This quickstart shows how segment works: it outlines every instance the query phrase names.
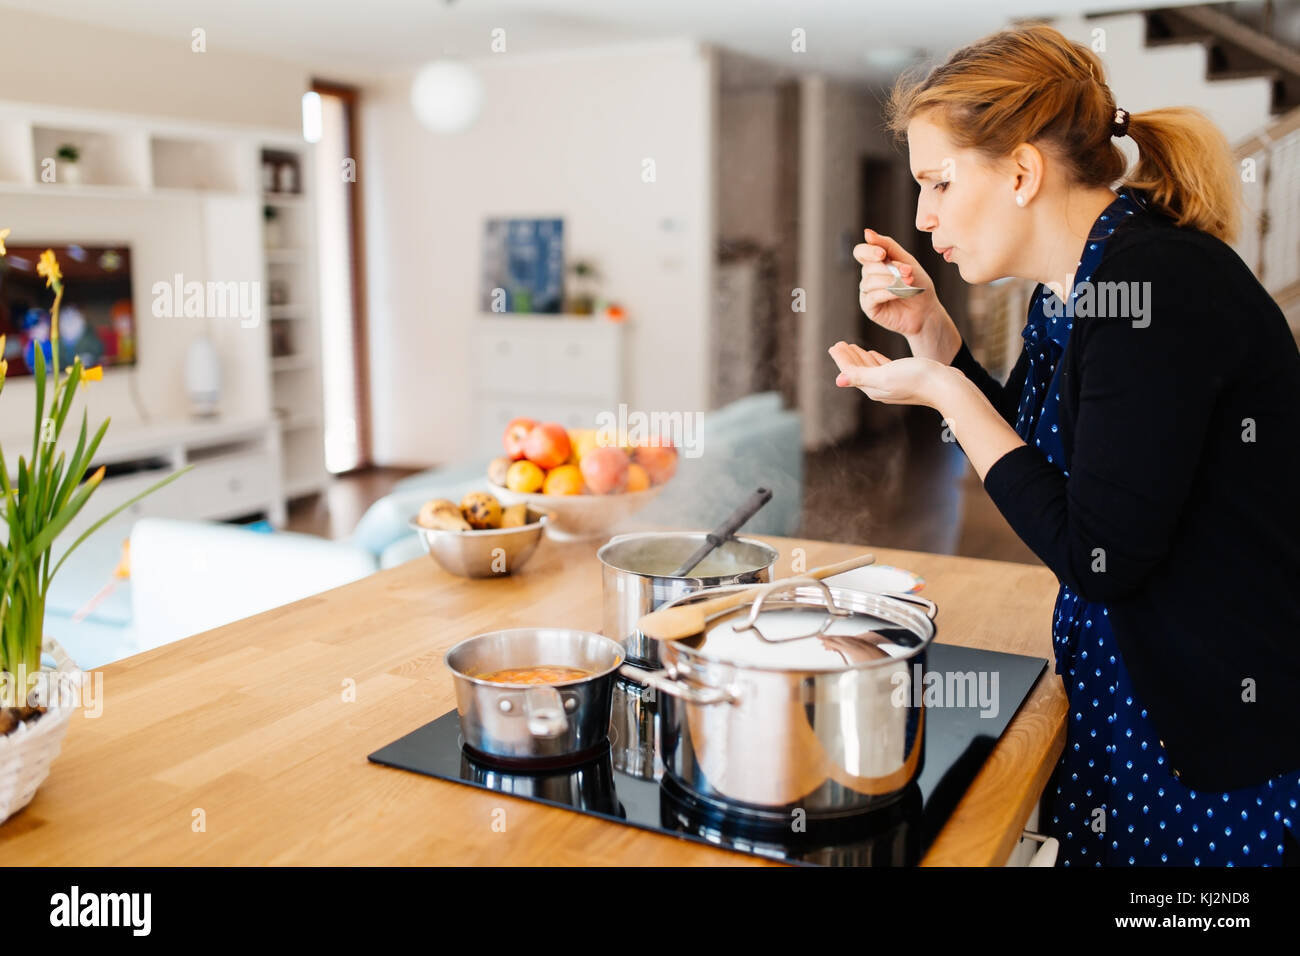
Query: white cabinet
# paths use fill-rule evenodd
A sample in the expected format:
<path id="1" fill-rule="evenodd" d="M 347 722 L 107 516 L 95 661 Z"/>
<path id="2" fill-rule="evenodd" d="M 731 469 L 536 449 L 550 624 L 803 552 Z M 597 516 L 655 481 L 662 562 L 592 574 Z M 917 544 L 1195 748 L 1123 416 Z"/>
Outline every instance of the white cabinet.
<path id="1" fill-rule="evenodd" d="M 485 455 L 500 454 L 500 437 L 506 424 L 515 417 L 557 422 L 568 428 L 595 427 L 597 414 L 606 411 L 617 415 L 619 402 L 626 402 L 624 338 L 626 325 L 595 317 L 504 315 L 479 318 L 471 342 L 474 399 L 477 412 L 477 454 Z"/>
<path id="2" fill-rule="evenodd" d="M 260 420 L 161 423 L 115 433 L 111 427 L 90 468 L 106 466 L 106 477 L 76 519 L 60 534 L 54 548 L 56 557 L 101 517 L 185 465 L 192 465 L 192 470 L 129 507 L 109 523 L 106 533 L 125 537 L 136 520 L 144 516 L 199 520 L 225 520 L 264 512 L 277 527 L 285 522 L 285 504 L 281 476 L 279 424 L 268 419 Z M 19 443 L 5 442 L 5 448 L 20 448 Z"/>

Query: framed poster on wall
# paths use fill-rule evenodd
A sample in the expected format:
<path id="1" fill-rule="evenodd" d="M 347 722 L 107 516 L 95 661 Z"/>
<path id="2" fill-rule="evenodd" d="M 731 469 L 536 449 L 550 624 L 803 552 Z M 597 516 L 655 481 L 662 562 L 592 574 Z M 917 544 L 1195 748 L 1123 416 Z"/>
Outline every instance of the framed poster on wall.
<path id="1" fill-rule="evenodd" d="M 563 246 L 563 220 L 559 218 L 543 219 L 487 219 L 485 225 L 483 252 L 482 308 L 486 312 L 559 314 L 562 310 L 564 269 Z"/>

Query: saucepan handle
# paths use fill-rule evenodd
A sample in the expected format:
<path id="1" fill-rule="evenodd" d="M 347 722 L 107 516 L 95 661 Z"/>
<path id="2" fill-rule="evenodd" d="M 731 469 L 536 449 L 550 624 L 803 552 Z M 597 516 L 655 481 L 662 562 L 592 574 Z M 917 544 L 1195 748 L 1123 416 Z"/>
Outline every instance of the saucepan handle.
<path id="1" fill-rule="evenodd" d="M 559 736 L 567 730 L 568 722 L 560 695 L 553 686 L 542 685 L 528 688 L 524 694 L 524 707 L 529 733 L 535 737 L 549 738 Z"/>

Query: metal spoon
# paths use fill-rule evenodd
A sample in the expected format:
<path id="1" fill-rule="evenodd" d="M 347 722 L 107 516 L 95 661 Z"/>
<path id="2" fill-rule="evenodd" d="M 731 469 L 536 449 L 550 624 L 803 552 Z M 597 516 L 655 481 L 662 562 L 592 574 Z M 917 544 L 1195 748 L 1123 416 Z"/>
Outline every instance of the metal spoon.
<path id="1" fill-rule="evenodd" d="M 906 298 L 920 293 L 925 291 L 923 288 L 905 285 L 901 273 L 897 266 L 890 263 L 886 263 L 886 268 L 894 275 L 895 281 L 885 289 L 895 296 L 901 298 Z"/>

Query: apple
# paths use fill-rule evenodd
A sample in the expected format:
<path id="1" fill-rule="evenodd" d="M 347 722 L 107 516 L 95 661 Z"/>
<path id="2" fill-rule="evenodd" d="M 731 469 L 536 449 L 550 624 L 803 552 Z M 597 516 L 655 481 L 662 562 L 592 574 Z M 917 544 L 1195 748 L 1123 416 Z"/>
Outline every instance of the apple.
<path id="1" fill-rule="evenodd" d="M 524 456 L 546 471 L 559 466 L 568 460 L 571 448 L 567 430 L 558 423 L 549 422 L 536 425 L 529 431 L 524 443 Z"/>
<path id="2" fill-rule="evenodd" d="M 675 473 L 678 461 L 677 449 L 672 446 L 643 445 L 635 449 L 635 461 L 644 468 L 652 484 L 657 485 L 665 483 L 672 478 Z"/>
<path id="3" fill-rule="evenodd" d="M 622 492 L 627 485 L 629 474 L 629 460 L 627 454 L 619 447 L 595 447 L 584 454 L 579 467 L 586 484 L 593 494 L 609 494 Z"/>
<path id="4" fill-rule="evenodd" d="M 507 425 L 503 435 L 503 446 L 510 459 L 517 460 L 524 458 L 525 454 L 524 446 L 530 432 L 536 427 L 537 423 L 532 419 L 522 417 L 514 419 Z"/>

